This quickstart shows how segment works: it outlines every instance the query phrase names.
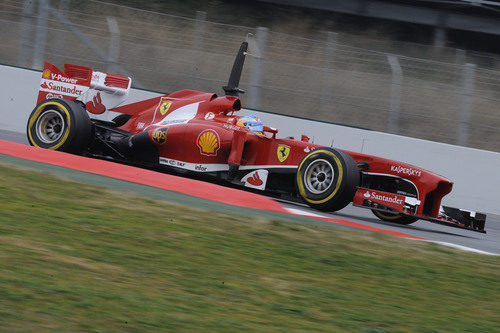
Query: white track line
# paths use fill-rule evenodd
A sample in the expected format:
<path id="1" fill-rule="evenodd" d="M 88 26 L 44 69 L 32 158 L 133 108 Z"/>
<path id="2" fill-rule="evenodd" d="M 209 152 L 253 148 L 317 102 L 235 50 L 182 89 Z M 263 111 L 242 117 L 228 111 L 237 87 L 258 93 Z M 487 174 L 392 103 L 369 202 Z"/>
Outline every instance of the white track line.
<path id="1" fill-rule="evenodd" d="M 327 216 L 325 216 L 302 210 L 302 209 L 293 208 L 287 207 L 283 207 L 287 210 L 292 214 L 297 215 L 314 217 L 318 217 L 327 218 Z"/>
<path id="2" fill-rule="evenodd" d="M 498 256 L 499 254 L 484 251 L 469 247 L 451 243 L 441 241 L 427 240 L 423 240 L 426 242 L 438 244 L 445 246 L 450 247 L 464 251 L 487 255 L 491 255 Z M 287 207 L 283 207 L 291 213 L 295 215 L 314 217 L 320 217 L 327 218 L 329 217 L 325 216 L 306 211 L 301 209 Z"/>
<path id="3" fill-rule="evenodd" d="M 429 240 L 426 242 L 430 242 L 446 246 L 451 247 L 465 251 L 477 253 L 487 255 L 491 255 L 498 256 L 499 254 L 488 252 L 469 247 L 464 246 L 456 244 L 446 242 Z"/>

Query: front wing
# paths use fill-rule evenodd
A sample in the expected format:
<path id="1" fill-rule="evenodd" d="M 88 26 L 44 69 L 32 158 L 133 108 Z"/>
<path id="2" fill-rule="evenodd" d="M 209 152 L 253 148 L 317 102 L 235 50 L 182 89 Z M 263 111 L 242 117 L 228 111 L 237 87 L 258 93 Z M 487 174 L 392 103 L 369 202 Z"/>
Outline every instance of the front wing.
<path id="1" fill-rule="evenodd" d="M 442 206 L 438 216 L 420 216 L 415 214 L 417 207 L 421 202 L 415 198 L 397 194 L 360 187 L 358 187 L 353 200 L 353 205 L 355 206 L 377 210 L 389 213 L 398 213 L 419 218 L 430 222 L 463 229 L 484 233 L 486 233 L 485 228 L 486 215 L 485 214 L 444 206 Z"/>

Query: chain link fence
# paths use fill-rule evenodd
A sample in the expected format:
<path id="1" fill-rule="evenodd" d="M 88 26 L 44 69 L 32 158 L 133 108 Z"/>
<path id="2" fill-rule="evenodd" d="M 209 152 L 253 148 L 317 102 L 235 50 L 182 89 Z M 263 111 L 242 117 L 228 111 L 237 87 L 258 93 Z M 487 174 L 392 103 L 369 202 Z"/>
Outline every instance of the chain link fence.
<path id="1" fill-rule="evenodd" d="M 208 21 L 204 12 L 197 12 L 194 19 L 152 12 L 90 0 L 0 0 L 0 36 L 3 42 L 0 51 L 0 63 L 40 69 L 45 59 L 61 67 L 65 63 L 73 63 L 133 77 L 135 87 L 168 93 L 185 88 L 222 93 L 221 87 L 226 83 L 238 46 L 249 33 L 254 34 L 259 53 L 247 58 L 241 86 L 247 93 L 241 97 L 245 106 L 250 108 L 320 120 L 419 138 L 500 152 L 500 116 L 498 109 L 500 98 L 500 58 L 496 55 L 475 53 L 451 48 L 435 48 L 430 46 L 323 31 L 310 38 L 275 32 L 263 27 L 249 27 L 221 24 Z"/>

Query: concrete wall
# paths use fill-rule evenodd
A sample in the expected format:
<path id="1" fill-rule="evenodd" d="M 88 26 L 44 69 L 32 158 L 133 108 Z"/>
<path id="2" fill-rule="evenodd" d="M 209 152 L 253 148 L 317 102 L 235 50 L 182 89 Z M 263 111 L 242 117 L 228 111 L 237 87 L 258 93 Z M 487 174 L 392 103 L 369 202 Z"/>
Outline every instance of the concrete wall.
<path id="1" fill-rule="evenodd" d="M 293 136 L 298 137 L 302 134 L 308 135 L 315 143 L 370 154 L 401 161 L 425 168 L 448 178 L 455 182 L 454 189 L 444 200 L 444 204 L 461 208 L 486 212 L 500 215 L 500 207 L 497 203 L 496 193 L 500 190 L 500 153 L 461 147 L 457 146 L 349 127 L 252 110 L 243 109 L 240 114 L 256 114 L 268 125 L 279 129 L 278 137 Z M 28 116 L 34 107 L 41 75 L 41 72 L 0 65 L 0 104 L 0 129 L 24 133 Z M 160 95 L 154 92 L 132 89 L 128 103 Z"/>

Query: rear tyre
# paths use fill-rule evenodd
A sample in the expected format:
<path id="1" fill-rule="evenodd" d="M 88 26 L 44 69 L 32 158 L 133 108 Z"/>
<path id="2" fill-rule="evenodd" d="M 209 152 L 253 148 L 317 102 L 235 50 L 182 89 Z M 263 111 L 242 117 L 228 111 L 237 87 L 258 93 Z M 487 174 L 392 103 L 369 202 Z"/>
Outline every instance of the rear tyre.
<path id="1" fill-rule="evenodd" d="M 356 191 L 356 186 L 359 185 L 360 177 L 360 173 L 355 162 L 350 155 L 342 151 L 326 147 L 322 147 L 314 150 L 305 156 L 299 165 L 296 177 L 298 191 L 302 199 L 310 206 L 316 209 L 324 211 L 336 211 L 341 209 L 348 205 L 352 200 Z"/>
<path id="2" fill-rule="evenodd" d="M 372 210 L 372 213 L 380 219 L 384 221 L 391 222 L 403 225 L 408 225 L 415 222 L 419 220 L 418 218 L 411 216 L 404 215 L 399 213 L 394 213 L 384 212 L 376 210 Z"/>
<path id="3" fill-rule="evenodd" d="M 76 102 L 60 99 L 49 99 L 38 104 L 32 112 L 28 119 L 27 132 L 28 141 L 32 146 L 49 149 L 73 153 L 81 153 L 84 149 L 88 147 L 92 139 L 92 124 L 84 107 Z"/>

